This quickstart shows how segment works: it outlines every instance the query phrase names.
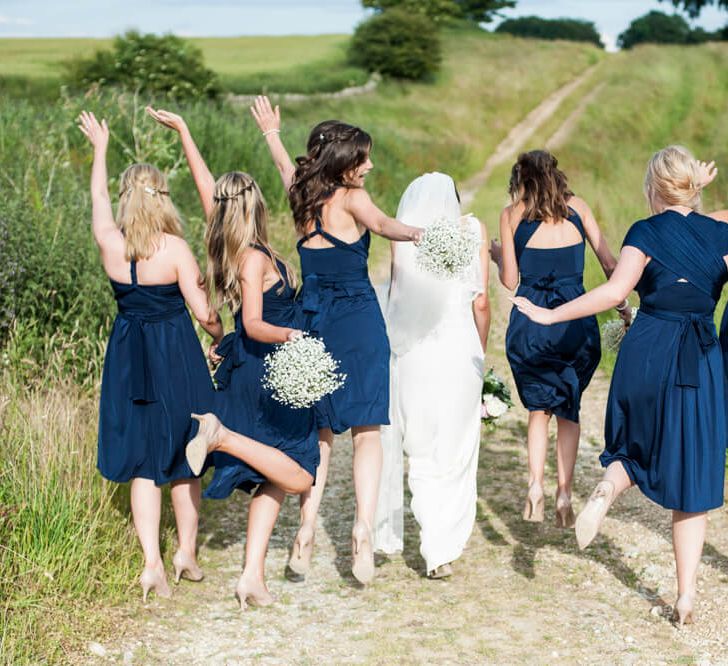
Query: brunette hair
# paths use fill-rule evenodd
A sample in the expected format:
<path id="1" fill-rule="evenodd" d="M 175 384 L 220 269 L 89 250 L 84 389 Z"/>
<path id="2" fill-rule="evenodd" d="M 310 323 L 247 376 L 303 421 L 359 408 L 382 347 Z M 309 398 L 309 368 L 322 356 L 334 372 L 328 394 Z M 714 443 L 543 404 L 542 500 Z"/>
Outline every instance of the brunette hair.
<path id="1" fill-rule="evenodd" d="M 289 196 L 296 229 L 300 235 L 305 233 L 308 224 L 320 215 L 323 204 L 339 187 L 352 187 L 347 181 L 350 173 L 366 161 L 372 146 L 371 136 L 362 129 L 339 121 L 330 120 L 317 124 L 311 132 L 307 144 L 307 154 L 296 158 L 297 165 Z"/>
<path id="2" fill-rule="evenodd" d="M 653 213 L 660 212 L 655 209 L 656 197 L 665 205 L 683 205 L 699 212 L 701 205 L 701 185 L 699 181 L 698 164 L 691 152 L 685 147 L 678 145 L 671 145 L 655 153 L 649 161 L 645 177 L 644 191 Z"/>
<path id="3" fill-rule="evenodd" d="M 218 310 L 224 305 L 228 305 L 233 313 L 240 309 L 242 302 L 242 292 L 240 288 L 240 272 L 245 251 L 249 248 L 257 245 L 266 249 L 273 260 L 274 267 L 282 281 L 283 275 L 276 259 L 284 263 L 287 280 L 294 285 L 294 275 L 292 269 L 271 247 L 268 241 L 267 230 L 268 211 L 260 188 L 251 176 L 242 172 L 230 172 L 223 175 L 216 181 L 213 198 L 213 207 L 209 216 L 205 237 L 208 259 L 204 284 L 210 301 L 214 309 Z"/>
<path id="4" fill-rule="evenodd" d="M 119 186 L 119 203 L 116 219 L 116 224 L 124 235 L 126 260 L 141 260 L 150 258 L 158 248 L 162 235 L 166 233 L 183 237 L 182 227 L 179 215 L 170 198 L 166 176 L 154 166 L 147 164 L 132 164 L 121 174 Z"/>
<path id="5" fill-rule="evenodd" d="M 509 185 L 509 193 L 513 203 L 522 202 L 525 207 L 523 218 L 529 220 L 544 220 L 557 221 L 569 216 L 567 201 L 574 193 L 569 189 L 566 175 L 558 167 L 558 160 L 546 150 L 535 150 L 520 154 L 512 169 Z"/>

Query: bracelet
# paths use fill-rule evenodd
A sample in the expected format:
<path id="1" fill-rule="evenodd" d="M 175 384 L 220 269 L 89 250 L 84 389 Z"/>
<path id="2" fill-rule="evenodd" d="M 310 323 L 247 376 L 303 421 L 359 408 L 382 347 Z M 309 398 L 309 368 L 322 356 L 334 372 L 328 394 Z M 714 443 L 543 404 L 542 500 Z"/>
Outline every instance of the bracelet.
<path id="1" fill-rule="evenodd" d="M 629 303 L 628 299 L 626 299 L 619 305 L 614 308 L 619 312 L 623 312 L 629 307 Z"/>
<path id="2" fill-rule="evenodd" d="M 262 132 L 262 136 L 266 137 L 271 134 L 280 134 L 280 129 L 274 129 L 276 128 Z"/>

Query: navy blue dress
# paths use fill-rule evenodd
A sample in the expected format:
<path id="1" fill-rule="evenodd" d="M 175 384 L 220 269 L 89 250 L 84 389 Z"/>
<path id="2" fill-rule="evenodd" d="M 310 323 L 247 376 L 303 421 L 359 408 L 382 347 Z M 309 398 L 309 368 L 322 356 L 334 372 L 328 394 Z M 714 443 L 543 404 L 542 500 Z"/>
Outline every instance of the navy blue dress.
<path id="1" fill-rule="evenodd" d="M 216 351 L 224 358 L 215 375 L 217 386 L 214 412 L 227 428 L 276 448 L 290 457 L 314 477 L 319 463 L 319 442 L 313 409 L 294 409 L 272 399 L 270 390 L 263 389 L 264 357 L 275 350 L 275 345 L 256 341 L 248 336 L 243 325 L 241 310 L 235 313 L 235 332 L 226 335 Z M 205 497 L 219 499 L 227 498 L 236 488 L 249 492 L 256 486 L 267 480 L 263 475 L 243 461 L 223 453 L 213 453 L 212 460 L 215 470 L 213 478 L 203 493 Z M 267 323 L 283 327 L 300 328 L 295 300 L 295 290 L 288 282 L 285 264 L 276 260 L 283 279 L 264 292 L 262 318 Z M 270 256 L 265 247 L 255 246 L 258 250 Z"/>
<path id="2" fill-rule="evenodd" d="M 305 329 L 322 338 L 328 350 L 340 365 L 340 371 L 347 375 L 344 385 L 332 394 L 322 399 L 315 407 L 318 428 L 329 428 L 336 433 L 341 433 L 354 426 L 389 425 L 389 369 L 390 349 L 384 320 L 373 288 L 369 279 L 367 265 L 370 242 L 370 234 L 368 230 L 354 243 L 346 243 L 324 231 L 321 221 L 317 219 L 313 231 L 298 241 L 298 247 L 303 278 L 302 305 Z M 317 234 L 331 243 L 333 247 L 309 248 L 302 244 Z"/>
<path id="3" fill-rule="evenodd" d="M 529 411 L 543 410 L 565 419 L 578 423 L 581 395 L 588 385 L 601 357 L 599 329 L 596 318 L 592 317 L 546 326 L 532 322 L 514 307 L 511 312 L 506 338 L 506 351 L 521 401 Z M 570 209 L 568 220 L 576 226 L 583 240 L 575 245 L 551 249 L 525 247 L 542 222 L 522 220 L 515 231 L 514 240 L 521 281 L 516 294 L 525 297 L 537 305 L 552 309 L 584 294 L 583 279 L 585 245 L 583 224 L 578 214 Z"/>
<path id="4" fill-rule="evenodd" d="M 178 284 L 142 285 L 137 283 L 136 263 L 131 261 L 131 284 L 111 282 L 118 308 L 106 352 L 101 387 L 98 448 L 98 467 L 102 475 L 111 481 L 126 482 L 133 478 L 152 479 L 158 486 L 178 479 L 195 478 L 185 459 L 185 445 L 196 433 L 197 425 L 189 413 L 209 411 L 213 400 L 213 387 L 204 355 Z"/>
<path id="5" fill-rule="evenodd" d="M 685 216 L 670 210 L 633 224 L 623 244 L 637 248 L 651 258 L 637 286 L 641 301 L 639 313 L 622 342 L 612 380 L 606 414 L 605 435 L 606 449 L 599 459 L 604 467 L 619 460 L 630 477 L 647 497 L 665 508 L 687 512 L 701 512 L 722 506 L 723 500 L 727 430 L 722 356 L 713 319 L 715 306 L 728 275 L 723 256 L 728 254 L 728 225 L 695 213 Z"/>

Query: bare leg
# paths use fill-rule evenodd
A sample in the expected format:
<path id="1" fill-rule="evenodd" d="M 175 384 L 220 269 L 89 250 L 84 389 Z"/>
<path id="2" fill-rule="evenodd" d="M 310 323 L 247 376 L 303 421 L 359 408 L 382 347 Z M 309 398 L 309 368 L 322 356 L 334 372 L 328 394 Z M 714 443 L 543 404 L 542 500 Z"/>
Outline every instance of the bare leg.
<path id="1" fill-rule="evenodd" d="M 267 482 L 259 487 L 250 505 L 245 552 L 245 562 L 243 572 L 237 585 L 236 591 L 243 603 L 246 598 L 253 600 L 257 605 L 269 605 L 274 601 L 265 584 L 265 559 L 270 538 L 283 501 L 285 497 L 285 493 L 273 484 Z"/>
<path id="2" fill-rule="evenodd" d="M 171 595 L 167 582 L 159 546 L 159 530 L 161 514 L 161 490 L 151 479 L 133 478 L 131 484 L 131 507 L 134 525 L 144 553 L 145 566 L 140 579 L 145 602 L 149 590 L 154 589 L 158 596 L 167 597 Z"/>
<path id="3" fill-rule="evenodd" d="M 300 495 L 300 507 L 301 523 L 293 545 L 288 565 L 293 572 L 300 575 L 305 575 L 310 567 L 317 520 L 319 510 L 326 484 L 334 436 L 333 432 L 329 429 L 321 429 L 319 433 L 320 461 L 316 474 L 315 484 L 305 492 Z"/>
<path id="4" fill-rule="evenodd" d="M 364 585 L 373 579 L 374 571 L 373 549 L 371 532 L 377 505 L 383 455 L 382 451 L 380 430 L 379 426 L 361 426 L 352 429 L 354 451 L 353 460 L 353 472 L 356 500 L 356 515 L 352 533 L 352 572 L 357 580 Z"/>
<path id="5" fill-rule="evenodd" d="M 528 482 L 529 488 L 523 518 L 532 522 L 543 522 L 544 505 L 543 492 L 545 463 L 548 446 L 548 426 L 550 414 L 544 411 L 529 411 L 527 442 L 528 448 L 528 465 L 529 475 Z"/>
<path id="6" fill-rule="evenodd" d="M 557 527 L 570 528 L 575 525 L 575 517 L 571 502 L 572 487 L 574 471 L 576 462 L 579 443 L 580 427 L 578 423 L 557 417 L 557 482 L 556 505 L 556 523 Z"/>
<path id="7" fill-rule="evenodd" d="M 633 484 L 625 469 L 623 464 L 619 461 L 613 461 L 607 468 L 602 480 L 611 482 L 614 487 L 614 493 L 610 504 L 614 502 L 621 493 L 630 488 Z"/>
<path id="8" fill-rule="evenodd" d="M 678 591 L 678 597 L 687 596 L 692 600 L 696 592 L 698 568 L 702 554 L 707 524 L 707 512 L 687 513 L 679 511 L 673 511 L 672 516 L 673 546 L 676 564 Z"/>
<path id="9" fill-rule="evenodd" d="M 193 581 L 199 581 L 203 579 L 204 575 L 197 563 L 196 554 L 196 547 L 201 497 L 201 484 L 199 479 L 185 479 L 171 483 L 171 496 L 177 528 L 178 542 L 178 549 L 173 558 L 173 564 L 175 571 L 175 581 L 178 582 L 183 577 Z"/>

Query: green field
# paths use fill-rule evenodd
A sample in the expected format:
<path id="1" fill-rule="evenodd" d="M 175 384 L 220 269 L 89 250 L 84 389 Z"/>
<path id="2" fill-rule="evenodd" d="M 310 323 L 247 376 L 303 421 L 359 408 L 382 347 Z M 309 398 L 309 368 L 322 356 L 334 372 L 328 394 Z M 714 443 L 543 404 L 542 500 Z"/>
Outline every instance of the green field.
<path id="1" fill-rule="evenodd" d="M 5 40 L 0 40 L 0 77 L 13 77 L 14 92 L 0 107 L 0 271 L 13 267 L 12 278 L 11 321 L 0 306 L 0 437 L 11 445 L 0 448 L 1 607 L 0 662 L 58 662 L 78 649 L 91 623 L 97 636 L 109 630 L 117 618 L 107 609 L 137 595 L 135 575 L 140 565 L 124 493 L 101 481 L 95 470 L 95 412 L 103 347 L 115 306 L 90 235 L 88 181 L 91 153 L 73 122 L 81 108 L 89 108 L 108 118 L 113 133 L 108 164 L 112 181 L 132 161 L 150 161 L 170 171 L 170 191 L 186 222 L 186 234 L 202 259 L 202 217 L 194 188 L 173 134 L 158 128 L 139 111 L 148 100 L 114 93 L 56 97 L 43 102 L 24 98 L 22 91 L 39 80 L 57 88 L 58 60 L 95 49 L 98 40 Z M 446 171 L 460 183 L 476 172 L 511 129 L 547 96 L 596 63 L 591 79 L 575 91 L 529 141 L 528 147 L 541 147 L 596 84 L 604 84 L 557 153 L 575 191 L 591 203 L 615 251 L 629 224 L 647 213 L 641 191 L 643 169 L 651 152 L 673 141 L 687 144 L 702 158 L 728 161 L 728 125 L 722 120 L 728 101 L 728 48 L 721 44 L 687 48 L 647 47 L 614 56 L 578 43 L 526 41 L 464 29 L 446 32 L 444 68 L 433 83 L 422 84 L 382 83 L 374 94 L 339 100 L 318 100 L 284 106 L 283 139 L 293 154 L 302 153 L 310 126 L 328 116 L 363 125 L 374 136 L 374 170 L 367 185 L 375 200 L 391 214 L 409 180 L 427 170 Z M 328 71 L 330 86 L 360 75 L 344 66 L 345 36 L 214 39 L 195 40 L 232 91 L 298 80 L 305 89 L 321 89 L 320 72 Z M 295 241 L 286 199 L 266 148 L 245 107 L 201 102 L 180 107 L 215 175 L 242 167 L 259 181 L 273 213 L 271 232 L 274 244 L 293 260 Z M 495 233 L 499 210 L 505 201 L 509 163 L 496 169 L 475 200 L 473 210 Z M 727 178 L 723 172 L 708 193 L 708 207 L 726 206 Z M 385 259 L 386 244 L 380 241 L 374 246 L 373 269 Z M 586 274 L 590 286 L 601 280 L 592 257 Z M 165 539 L 170 543 L 171 516 L 165 515 Z"/>

